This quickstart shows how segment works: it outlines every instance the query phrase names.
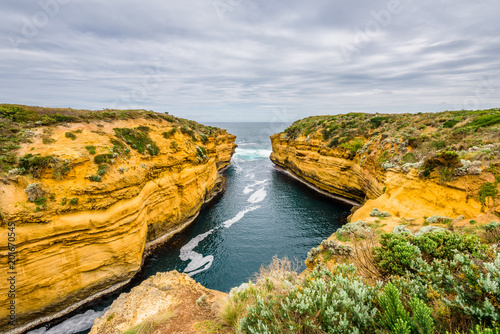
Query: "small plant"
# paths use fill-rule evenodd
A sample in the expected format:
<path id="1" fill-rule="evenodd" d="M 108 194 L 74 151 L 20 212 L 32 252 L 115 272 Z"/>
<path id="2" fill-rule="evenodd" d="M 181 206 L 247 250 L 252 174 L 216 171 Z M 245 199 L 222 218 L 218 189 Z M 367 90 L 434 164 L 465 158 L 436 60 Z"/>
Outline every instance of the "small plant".
<path id="1" fill-rule="evenodd" d="M 340 146 L 346 149 L 349 150 L 352 155 L 356 155 L 356 154 L 364 145 L 364 144 L 361 140 L 357 139 L 353 140 L 352 140 L 347 143 L 340 144 L 342 145 Z"/>
<path id="2" fill-rule="evenodd" d="M 102 180 L 100 175 L 92 175 L 91 177 L 90 175 L 90 180 L 94 182 L 101 182 Z"/>
<path id="3" fill-rule="evenodd" d="M 490 182 L 486 182 L 481 185 L 481 188 L 478 193 L 479 201 L 480 201 L 482 205 L 484 205 L 488 204 L 487 201 L 489 197 L 492 201 L 497 196 L 498 192 L 496 184 Z"/>
<path id="4" fill-rule="evenodd" d="M 94 161 L 96 164 L 111 163 L 113 156 L 112 154 L 99 154 L 94 157 Z"/>
<path id="5" fill-rule="evenodd" d="M 170 145 L 171 150 L 175 151 L 173 152 L 178 152 L 180 149 L 180 147 L 176 141 L 172 141 Z"/>
<path id="6" fill-rule="evenodd" d="M 78 205 L 79 201 L 79 198 L 75 197 L 75 198 L 70 199 L 69 204 L 72 205 Z"/>
<path id="7" fill-rule="evenodd" d="M 114 128 L 115 134 L 116 136 L 124 141 L 128 144 L 134 149 L 136 149 L 139 153 L 143 154 L 147 152 L 152 156 L 159 154 L 160 150 L 156 143 L 149 138 L 148 133 L 149 131 L 145 132 L 145 127 L 141 127 L 136 129 L 122 128 Z"/>
<path id="8" fill-rule="evenodd" d="M 65 137 L 72 139 L 72 140 L 76 140 L 77 137 L 74 132 L 66 132 L 65 135 Z"/>
<path id="9" fill-rule="evenodd" d="M 177 134 L 177 128 L 173 128 L 170 130 L 162 133 L 162 135 L 165 139 L 169 139 L 175 135 L 176 132 Z"/>
<path id="10" fill-rule="evenodd" d="M 96 147 L 91 145 L 87 145 L 89 146 L 85 146 L 85 147 L 91 155 L 94 155 L 96 152 Z"/>

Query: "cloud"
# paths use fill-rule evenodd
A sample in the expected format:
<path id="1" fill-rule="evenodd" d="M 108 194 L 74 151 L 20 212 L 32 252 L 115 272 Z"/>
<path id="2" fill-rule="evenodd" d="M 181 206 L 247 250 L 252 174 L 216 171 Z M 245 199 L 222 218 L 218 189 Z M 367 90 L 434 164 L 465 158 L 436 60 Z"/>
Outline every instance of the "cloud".
<path id="1" fill-rule="evenodd" d="M 277 118 L 287 121 L 314 114 L 332 114 L 352 111 L 393 112 L 437 111 L 454 108 L 486 108 L 500 105 L 500 36 L 500 23 L 495 16 L 500 10 L 500 3 L 490 0 L 477 1 L 455 0 L 435 1 L 389 0 L 337 1 L 217 0 L 169 1 L 149 0 L 140 2 L 128 0 L 88 1 L 62 0 L 10 0 L 0 3 L 0 69 L 1 101 L 14 103 L 99 109 L 112 107 L 152 109 L 202 121 L 254 120 L 259 121 Z"/>

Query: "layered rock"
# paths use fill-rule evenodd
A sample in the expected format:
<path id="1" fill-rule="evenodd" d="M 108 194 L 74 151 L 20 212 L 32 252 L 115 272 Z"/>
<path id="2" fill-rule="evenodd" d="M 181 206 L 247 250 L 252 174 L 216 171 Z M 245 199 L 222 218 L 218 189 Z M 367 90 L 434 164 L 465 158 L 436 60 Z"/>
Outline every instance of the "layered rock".
<path id="1" fill-rule="evenodd" d="M 15 227 L 15 244 L 17 248 L 15 270 L 15 283 L 16 327 L 8 325 L 8 311 L 4 306 L 0 311 L 0 327 L 11 333 L 17 333 L 33 325 L 68 312 L 85 302 L 125 284 L 139 271 L 146 251 L 177 233 L 195 219 L 202 205 L 211 199 L 222 189 L 224 181 L 220 173 L 229 163 L 235 148 L 235 136 L 213 127 L 207 135 L 199 136 L 191 131 L 170 131 L 178 125 L 162 119 L 139 118 L 127 120 L 101 121 L 96 120 L 86 123 L 72 123 L 34 128 L 30 144 L 22 145 L 18 152 L 19 157 L 30 154 L 42 157 L 51 156 L 50 164 L 30 173 L 13 169 L 0 185 L 1 235 L 7 236 L 9 224 Z M 120 136 L 114 129 L 135 129 L 146 133 L 151 142 L 141 154 L 137 145 Z M 7 305 L 10 301 L 6 279 L 0 285 L 0 305 Z M 8 252 L 7 243 L 1 242 L 0 251 L 5 267 Z M 29 202 L 28 197 L 35 189 L 34 197 Z"/>
<path id="2" fill-rule="evenodd" d="M 435 120 L 437 115 L 387 115 L 379 116 L 363 114 L 348 114 L 348 115 L 312 117 L 296 122 L 284 132 L 271 136 L 273 150 L 270 158 L 277 166 L 316 189 L 343 199 L 357 202 L 360 206 L 351 217 L 351 222 L 369 217 L 373 207 L 391 213 L 392 217 L 422 219 L 435 215 L 454 217 L 463 216 L 469 220 L 490 212 L 500 214 L 500 204 L 493 195 L 489 200 L 481 199 L 481 189 L 486 184 L 498 190 L 498 169 L 500 165 L 497 153 L 491 154 L 486 161 L 477 160 L 473 162 L 458 159 L 459 154 L 477 159 L 482 157 L 476 151 L 499 152 L 497 128 L 484 129 L 486 139 L 491 137 L 491 144 L 486 145 L 484 149 L 475 147 L 457 152 L 437 151 L 434 147 L 439 141 L 431 142 L 431 136 L 442 140 L 445 146 L 446 138 L 457 147 L 464 148 L 472 139 L 462 137 L 463 142 L 449 139 L 461 131 L 443 130 Z M 464 124 L 474 124 L 474 120 L 482 115 L 463 116 Z M 422 121 L 422 130 L 420 137 L 415 127 Z M 407 163 L 410 158 L 420 162 Z M 380 123 L 386 125 L 379 129 Z M 447 153 L 451 158 L 445 159 Z"/>

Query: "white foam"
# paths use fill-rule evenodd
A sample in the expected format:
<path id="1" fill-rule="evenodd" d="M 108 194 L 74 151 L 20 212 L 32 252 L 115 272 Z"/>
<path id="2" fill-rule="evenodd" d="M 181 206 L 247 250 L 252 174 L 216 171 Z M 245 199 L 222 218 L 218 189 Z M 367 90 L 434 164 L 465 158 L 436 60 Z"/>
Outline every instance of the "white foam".
<path id="1" fill-rule="evenodd" d="M 253 193 L 247 201 L 251 203 L 254 204 L 261 202 L 266 198 L 267 194 L 267 192 L 264 187 L 262 187 Z"/>
<path id="2" fill-rule="evenodd" d="M 234 217 L 222 223 L 222 224 L 225 228 L 229 228 L 230 227 L 235 223 L 242 219 L 246 213 L 256 210 L 260 208 L 260 206 L 250 206 L 252 207 L 247 207 L 247 208 L 241 211 Z"/>
<path id="3" fill-rule="evenodd" d="M 262 181 L 257 181 L 250 185 L 246 186 L 243 192 L 245 194 L 247 194 L 255 190 L 253 189 L 257 186 L 267 183 L 268 180 L 264 180 Z"/>
<path id="4" fill-rule="evenodd" d="M 185 261 L 191 260 L 187 266 L 183 271 L 190 276 L 192 276 L 202 271 L 209 269 L 214 259 L 212 255 L 204 256 L 192 250 L 203 240 L 215 230 L 213 229 L 208 231 L 195 237 L 182 247 L 180 251 L 180 260 Z"/>
<path id="5" fill-rule="evenodd" d="M 234 157 L 244 160 L 259 160 L 264 158 L 268 158 L 272 152 L 272 150 L 266 149 L 250 149 L 237 147 L 235 151 Z"/>
<path id="6" fill-rule="evenodd" d="M 101 317 L 109 308 L 109 307 L 102 311 L 89 310 L 84 313 L 76 315 L 66 320 L 60 324 L 49 329 L 43 327 L 29 332 L 26 334 L 72 334 L 76 333 L 90 329 L 93 325 L 95 319 Z"/>

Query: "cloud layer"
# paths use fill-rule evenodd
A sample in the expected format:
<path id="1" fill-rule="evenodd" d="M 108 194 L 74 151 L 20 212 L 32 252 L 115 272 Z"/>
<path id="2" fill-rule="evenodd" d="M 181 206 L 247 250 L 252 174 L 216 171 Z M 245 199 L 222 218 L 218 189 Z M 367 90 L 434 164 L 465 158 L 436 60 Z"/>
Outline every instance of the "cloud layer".
<path id="1" fill-rule="evenodd" d="M 141 2 L 128 0 L 87 1 L 67 0 L 7 0 L 0 3 L 0 68 L 1 102 L 97 109 L 117 107 L 151 109 L 201 121 L 261 121 L 274 120 L 291 121 L 308 115 L 350 112 L 410 112 L 455 109 L 474 109 L 500 106 L 500 22 L 497 18 L 500 2 L 492 0 L 479 0 L 473 3 L 467 0 L 360 0 L 355 2 L 318 0 L 305 1 L 251 0 L 146 0 Z"/>

